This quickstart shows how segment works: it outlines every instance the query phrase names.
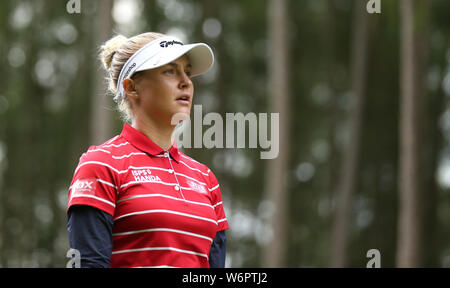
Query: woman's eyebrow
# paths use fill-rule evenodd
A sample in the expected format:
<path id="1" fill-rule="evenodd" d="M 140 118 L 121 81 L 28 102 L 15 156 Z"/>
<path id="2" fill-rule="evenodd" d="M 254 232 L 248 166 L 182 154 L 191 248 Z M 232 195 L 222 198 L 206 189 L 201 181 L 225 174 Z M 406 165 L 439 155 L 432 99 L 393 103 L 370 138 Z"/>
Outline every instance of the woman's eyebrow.
<path id="1" fill-rule="evenodd" d="M 174 62 L 169 62 L 171 63 L 166 64 L 172 66 L 175 68 L 176 68 L 180 65 L 179 64 Z M 188 63 L 185 68 L 192 68 L 192 65 L 189 63 Z"/>

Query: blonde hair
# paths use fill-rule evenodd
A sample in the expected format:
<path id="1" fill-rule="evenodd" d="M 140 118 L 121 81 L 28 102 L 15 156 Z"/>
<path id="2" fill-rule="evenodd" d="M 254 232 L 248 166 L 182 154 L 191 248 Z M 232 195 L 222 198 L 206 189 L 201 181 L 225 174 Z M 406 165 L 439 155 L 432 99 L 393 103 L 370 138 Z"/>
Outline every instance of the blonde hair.
<path id="1" fill-rule="evenodd" d="M 108 73 L 108 77 L 105 78 L 108 82 L 108 88 L 109 92 L 115 95 L 117 91 L 117 85 L 122 83 L 117 83 L 121 71 L 124 65 L 133 54 L 148 43 L 158 38 L 165 36 L 164 34 L 153 32 L 147 32 L 128 38 L 122 35 L 118 35 L 105 42 L 100 48 L 99 57 L 105 69 Z M 133 112 L 130 106 L 130 103 L 127 97 L 119 99 L 118 105 L 118 109 L 122 116 L 122 119 L 126 122 L 131 122 L 134 118 Z"/>

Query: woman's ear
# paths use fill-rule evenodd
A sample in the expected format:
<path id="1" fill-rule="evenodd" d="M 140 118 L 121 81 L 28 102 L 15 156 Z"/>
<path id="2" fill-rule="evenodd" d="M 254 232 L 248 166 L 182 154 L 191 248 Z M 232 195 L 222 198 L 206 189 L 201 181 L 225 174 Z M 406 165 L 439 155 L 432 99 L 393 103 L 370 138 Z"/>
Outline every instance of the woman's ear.
<path id="1" fill-rule="evenodd" d="M 138 97 L 138 94 L 136 90 L 135 83 L 132 79 L 128 78 L 126 78 L 123 82 L 123 88 L 127 96 Z"/>

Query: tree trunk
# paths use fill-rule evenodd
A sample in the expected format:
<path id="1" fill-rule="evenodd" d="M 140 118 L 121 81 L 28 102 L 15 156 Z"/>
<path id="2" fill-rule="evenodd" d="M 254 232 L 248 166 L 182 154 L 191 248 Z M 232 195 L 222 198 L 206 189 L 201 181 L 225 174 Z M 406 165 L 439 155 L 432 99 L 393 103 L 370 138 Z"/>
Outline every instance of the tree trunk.
<path id="1" fill-rule="evenodd" d="M 335 219 L 333 226 L 333 239 L 331 261 L 331 267 L 344 267 L 348 266 L 348 247 L 351 222 L 352 203 L 353 196 L 357 185 L 358 173 L 364 106 L 366 95 L 368 36 L 368 19 L 364 1 L 356 1 L 354 12 L 353 50 L 352 57 L 352 93 L 355 100 L 353 108 L 350 113 L 349 125 L 350 133 L 340 171 L 341 173 L 338 186 L 336 206 Z"/>
<path id="2" fill-rule="evenodd" d="M 288 16 L 286 4 L 286 0 L 270 0 L 268 8 L 268 22 L 270 50 L 269 65 L 268 69 L 269 73 L 269 80 L 271 89 L 270 94 L 269 107 L 273 107 L 274 112 L 279 114 L 279 153 L 278 157 L 272 160 L 267 160 L 266 165 L 266 188 L 267 198 L 273 206 L 274 213 L 271 219 L 271 226 L 273 233 L 273 237 L 264 249 L 263 264 L 266 267 L 281 267 L 285 265 L 285 256 L 287 241 L 287 218 L 288 212 L 287 197 L 287 182 L 288 168 L 290 116 L 289 109 L 289 57 Z"/>
<path id="3" fill-rule="evenodd" d="M 92 93 L 91 112 L 91 130 L 90 143 L 97 145 L 102 143 L 112 136 L 112 116 L 111 107 L 112 103 L 107 94 L 105 76 L 103 70 L 97 67 L 95 74 L 95 78 L 94 89 Z M 113 23 L 111 13 L 113 6 L 113 0 L 101 0 L 97 4 L 98 17 L 94 27 L 96 27 L 94 44 L 96 48 L 111 37 Z"/>
<path id="4" fill-rule="evenodd" d="M 401 0 L 400 5 L 401 27 L 401 75 L 400 124 L 399 187 L 399 207 L 397 249 L 396 261 L 398 267 L 419 267 L 422 263 L 421 247 L 422 243 L 422 224 L 423 212 L 420 205 L 423 198 L 423 176 L 419 169 L 423 167 L 421 138 L 422 134 L 421 130 L 422 116 L 420 105 L 423 92 L 423 78 L 420 71 L 424 63 L 424 50 L 420 43 L 427 18 L 427 7 L 425 1 L 421 2 L 410 0 Z"/>

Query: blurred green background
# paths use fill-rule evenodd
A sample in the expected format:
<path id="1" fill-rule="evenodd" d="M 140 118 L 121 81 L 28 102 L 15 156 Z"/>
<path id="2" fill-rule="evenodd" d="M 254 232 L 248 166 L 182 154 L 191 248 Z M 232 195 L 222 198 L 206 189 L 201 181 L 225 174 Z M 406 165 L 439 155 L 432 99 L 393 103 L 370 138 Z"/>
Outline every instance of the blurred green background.
<path id="1" fill-rule="evenodd" d="M 260 160 L 261 149 L 184 149 L 185 153 L 210 167 L 218 178 L 230 227 L 227 233 L 227 267 L 366 267 L 368 249 L 380 250 L 382 267 L 450 267 L 450 0 L 380 0 L 380 13 L 369 14 L 366 9 L 367 0 L 210 0 L 204 1 L 80 0 L 80 13 L 69 13 L 66 6 L 69 1 L 31 0 L 2 0 L 0 4 L 0 232 L 0 267 L 65 267 L 69 247 L 66 222 L 68 188 L 80 155 L 91 145 L 98 145 L 121 132 L 122 123 L 111 96 L 106 94 L 105 75 L 97 58 L 99 45 L 117 33 L 132 36 L 150 30 L 177 36 L 187 42 L 206 42 L 213 48 L 216 58 L 215 66 L 208 74 L 195 79 L 194 105 L 202 105 L 203 113 L 280 113 L 280 156 L 272 160 Z"/>

